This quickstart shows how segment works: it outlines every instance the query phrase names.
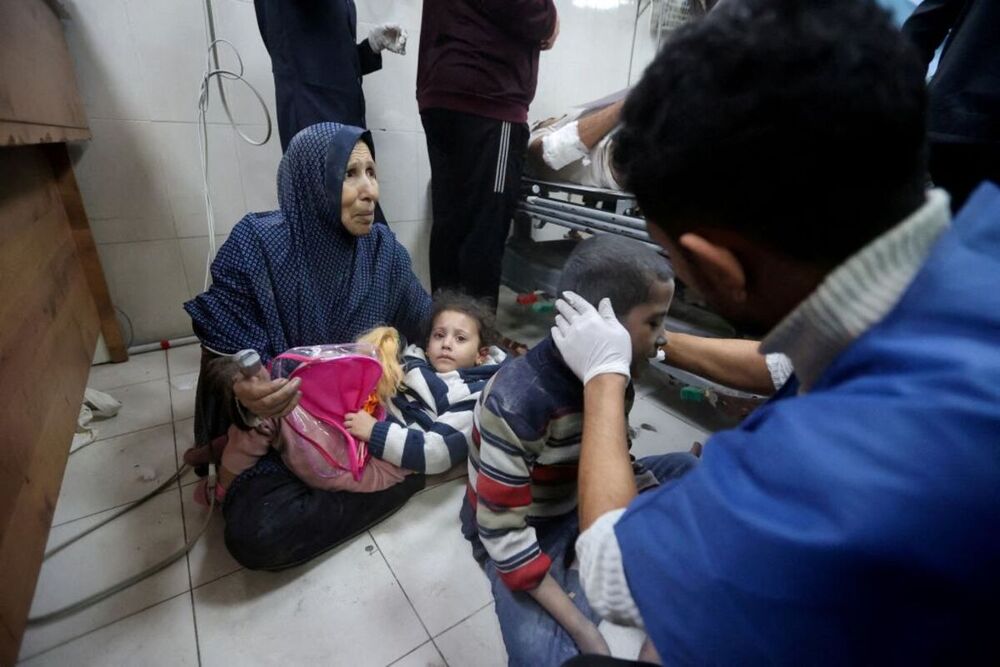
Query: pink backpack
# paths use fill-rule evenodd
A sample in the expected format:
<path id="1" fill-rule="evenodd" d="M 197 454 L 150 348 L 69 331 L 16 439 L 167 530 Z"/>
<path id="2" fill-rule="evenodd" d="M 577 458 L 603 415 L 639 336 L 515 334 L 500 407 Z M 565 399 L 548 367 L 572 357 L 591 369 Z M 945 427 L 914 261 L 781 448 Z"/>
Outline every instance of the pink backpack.
<path id="1" fill-rule="evenodd" d="M 311 451 L 302 452 L 318 476 L 327 478 L 350 472 L 355 480 L 359 480 L 370 457 L 366 443 L 357 441 L 344 427 L 344 415 L 364 409 L 369 403 L 382 375 L 382 369 L 372 345 L 361 343 L 338 345 L 322 345 L 292 348 L 272 360 L 269 368 L 272 378 L 300 378 L 302 395 L 298 406 L 284 419 L 300 438 L 298 442 L 285 443 L 287 447 L 308 447 Z M 377 419 L 384 418 L 384 409 L 378 405 L 373 416 Z"/>

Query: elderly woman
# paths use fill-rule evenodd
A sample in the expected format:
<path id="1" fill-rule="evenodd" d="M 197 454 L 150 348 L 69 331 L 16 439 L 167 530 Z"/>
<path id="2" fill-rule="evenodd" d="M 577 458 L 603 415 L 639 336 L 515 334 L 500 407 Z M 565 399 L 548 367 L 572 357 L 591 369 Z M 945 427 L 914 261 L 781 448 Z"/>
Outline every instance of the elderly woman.
<path id="1" fill-rule="evenodd" d="M 379 191 L 370 134 L 359 128 L 326 122 L 303 129 L 290 143 L 278 169 L 279 211 L 249 214 L 237 224 L 212 265 L 213 286 L 184 305 L 204 349 L 196 401 L 195 434 L 197 443 L 207 443 L 224 434 L 232 422 L 244 429 L 254 417 L 284 416 L 298 403 L 298 381 L 246 379 L 235 373 L 232 365 L 213 361 L 245 348 L 256 349 L 265 362 L 294 346 L 352 341 L 361 333 L 379 324 L 391 324 L 409 338 L 417 339 L 430 309 L 430 299 L 413 272 L 408 254 L 386 225 L 373 221 Z M 308 560 L 392 513 L 425 484 L 423 475 L 410 475 L 397 485 L 374 493 L 329 492 L 310 488 L 291 473 L 273 452 L 231 482 L 225 497 L 226 545 L 235 558 L 248 568 L 279 569 Z M 210 446 L 186 453 L 188 463 L 207 462 Z"/>

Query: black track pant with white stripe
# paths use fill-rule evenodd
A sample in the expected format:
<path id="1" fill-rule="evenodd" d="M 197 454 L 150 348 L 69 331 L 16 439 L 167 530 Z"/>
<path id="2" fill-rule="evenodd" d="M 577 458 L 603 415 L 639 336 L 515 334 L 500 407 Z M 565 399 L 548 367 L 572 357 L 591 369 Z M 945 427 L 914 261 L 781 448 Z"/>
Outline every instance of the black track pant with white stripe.
<path id="1" fill-rule="evenodd" d="M 444 288 L 461 290 L 473 296 L 496 304 L 500 281 L 503 253 L 517 196 L 528 140 L 528 126 L 443 109 L 429 109 L 421 113 L 430 158 L 433 223 L 430 242 L 430 267 L 432 290 Z"/>

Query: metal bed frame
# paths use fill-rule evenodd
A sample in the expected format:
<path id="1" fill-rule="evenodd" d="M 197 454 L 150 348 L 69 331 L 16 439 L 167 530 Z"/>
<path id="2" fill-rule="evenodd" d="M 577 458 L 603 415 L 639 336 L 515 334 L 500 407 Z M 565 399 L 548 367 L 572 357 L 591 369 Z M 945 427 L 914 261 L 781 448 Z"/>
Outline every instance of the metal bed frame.
<path id="1" fill-rule="evenodd" d="M 562 268 L 568 256 L 580 239 L 579 234 L 614 234 L 649 245 L 668 258 L 667 254 L 651 241 L 633 195 L 619 191 L 523 177 L 514 219 L 514 230 L 508 241 L 503 261 L 502 283 L 517 293 L 540 292 L 554 298 Z M 664 325 L 667 331 L 714 337 L 734 337 L 739 335 L 729 324 L 706 308 L 681 282 L 677 281 L 674 301 Z M 665 375 L 671 383 L 700 390 L 701 396 L 713 405 L 734 416 L 751 411 L 764 397 L 729 388 L 661 362 L 655 362 L 650 365 Z M 534 240 L 531 231 L 551 224 L 568 229 L 567 238 L 545 241 Z"/>

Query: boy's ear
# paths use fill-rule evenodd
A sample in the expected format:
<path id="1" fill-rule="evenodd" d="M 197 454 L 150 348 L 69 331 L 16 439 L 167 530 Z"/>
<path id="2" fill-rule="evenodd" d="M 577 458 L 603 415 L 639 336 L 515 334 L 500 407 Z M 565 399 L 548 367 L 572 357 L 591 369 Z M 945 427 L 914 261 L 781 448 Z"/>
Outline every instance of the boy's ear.
<path id="1" fill-rule="evenodd" d="M 476 365 L 482 365 L 489 357 L 490 347 L 484 346 L 485 347 L 480 347 L 478 356 L 476 361 Z"/>

